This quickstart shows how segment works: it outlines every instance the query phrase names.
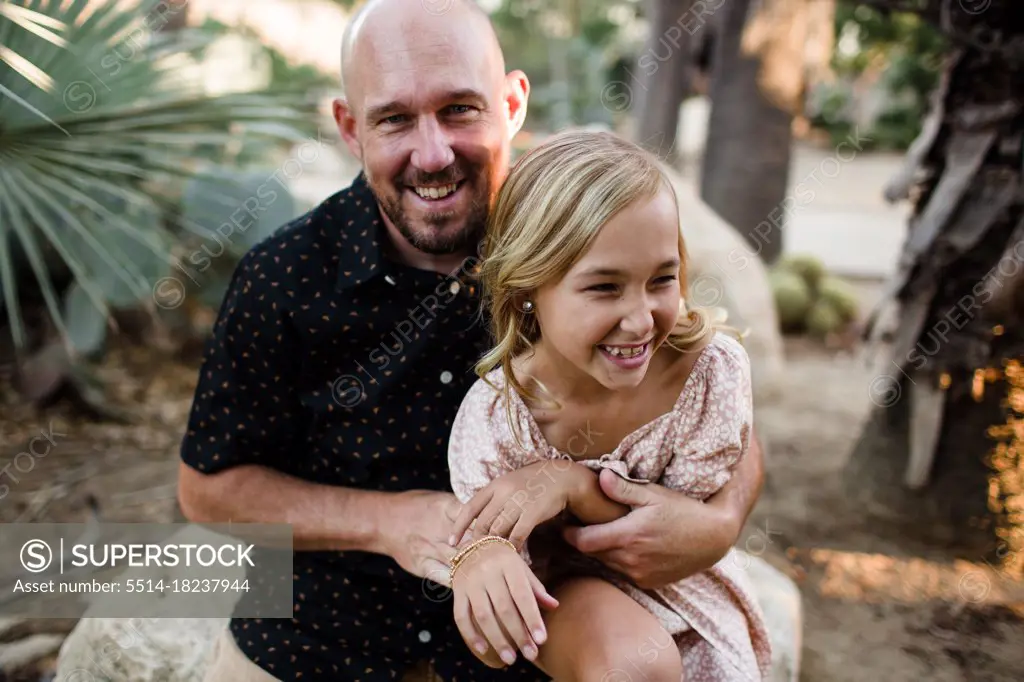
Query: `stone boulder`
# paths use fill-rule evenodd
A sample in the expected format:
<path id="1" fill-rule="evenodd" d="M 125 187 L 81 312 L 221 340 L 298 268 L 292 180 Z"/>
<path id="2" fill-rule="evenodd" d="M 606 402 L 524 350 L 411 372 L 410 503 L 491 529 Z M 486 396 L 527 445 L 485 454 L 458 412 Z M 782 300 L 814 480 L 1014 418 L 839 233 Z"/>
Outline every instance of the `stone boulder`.
<path id="1" fill-rule="evenodd" d="M 709 207 L 700 197 L 690 181 L 671 168 L 663 167 L 676 193 L 680 209 L 680 224 L 688 252 L 688 266 L 687 277 L 690 300 L 697 305 L 722 307 L 728 312 L 727 324 L 749 333 L 742 342 L 751 359 L 755 406 L 767 403 L 779 395 L 782 387 L 784 367 L 783 343 L 767 270 L 759 255 L 734 228 Z"/>
<path id="2" fill-rule="evenodd" d="M 69 636 L 61 650 L 55 682 L 201 682 L 215 641 L 227 624 L 227 619 L 174 618 L 160 619 L 123 619 L 83 618 Z M 770 682 L 798 682 L 802 642 L 802 607 L 799 589 L 789 578 L 760 558 L 737 550 L 736 558 L 746 569 L 766 618 L 773 649 L 773 669 Z"/>
<path id="3" fill-rule="evenodd" d="M 742 552 L 737 552 L 754 587 L 757 599 L 764 614 L 772 648 L 772 670 L 770 682 L 798 682 L 801 661 L 803 613 L 801 595 L 796 584 L 784 574 L 762 559 Z"/>
<path id="4" fill-rule="evenodd" d="M 202 682 L 213 644 L 228 623 L 228 618 L 82 618 L 60 648 L 55 682 Z"/>

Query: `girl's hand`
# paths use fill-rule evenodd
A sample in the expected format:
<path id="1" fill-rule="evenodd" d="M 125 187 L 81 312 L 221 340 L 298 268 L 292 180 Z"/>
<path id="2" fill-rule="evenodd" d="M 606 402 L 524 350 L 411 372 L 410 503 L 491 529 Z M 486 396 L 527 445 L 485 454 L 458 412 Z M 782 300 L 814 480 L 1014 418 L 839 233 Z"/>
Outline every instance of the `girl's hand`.
<path id="1" fill-rule="evenodd" d="M 528 660 L 535 661 L 539 646 L 546 641 L 546 630 L 540 612 L 540 606 L 555 608 L 559 603 L 551 596 L 519 555 L 506 545 L 494 542 L 474 550 L 457 569 L 452 582 L 455 622 L 465 642 L 483 662 L 493 666 L 495 652 L 506 665 L 515 663 L 517 647 Z"/>
<path id="2" fill-rule="evenodd" d="M 449 543 L 454 546 L 461 541 L 465 532 L 473 525 L 473 540 L 489 535 L 497 535 L 509 539 L 520 550 L 533 529 L 561 513 L 586 482 L 586 476 L 595 477 L 585 466 L 565 460 L 544 460 L 502 475 L 477 492 L 471 500 L 463 506 L 455 520 Z"/>

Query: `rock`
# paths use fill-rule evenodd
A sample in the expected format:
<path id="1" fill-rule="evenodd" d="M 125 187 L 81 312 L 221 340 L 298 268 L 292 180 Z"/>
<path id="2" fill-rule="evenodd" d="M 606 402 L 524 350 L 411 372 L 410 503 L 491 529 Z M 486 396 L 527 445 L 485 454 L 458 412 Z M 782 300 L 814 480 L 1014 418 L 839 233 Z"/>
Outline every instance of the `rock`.
<path id="1" fill-rule="evenodd" d="M 149 682 L 202 682 L 214 642 L 227 625 L 228 618 L 83 618 L 61 647 L 56 674 L 55 682 L 133 682 L 140 679 Z"/>
<path id="2" fill-rule="evenodd" d="M 737 231 L 700 199 L 691 182 L 667 166 L 662 166 L 675 190 L 680 208 L 680 223 L 688 251 L 688 281 L 690 297 L 696 304 L 725 307 L 729 315 L 727 324 L 750 333 L 742 342 L 751 359 L 755 406 L 774 399 L 782 391 L 784 366 L 783 343 L 768 271 L 760 257 Z"/>
<path id="3" fill-rule="evenodd" d="M 82 620 L 61 649 L 55 682 L 133 682 L 140 679 L 149 682 L 201 682 L 215 641 L 227 624 L 227 619 L 174 618 L 118 619 L 88 618 Z M 798 682 L 801 661 L 803 612 L 800 593 L 795 583 L 761 558 L 737 550 L 737 558 L 745 567 L 766 620 L 773 649 L 771 682 Z"/>
<path id="4" fill-rule="evenodd" d="M 772 648 L 772 672 L 769 682 L 797 682 L 799 677 L 802 647 L 803 608 L 799 588 L 790 578 L 759 557 L 737 550 L 739 559 L 746 568 L 747 574 L 753 585 L 757 598 L 765 617 Z"/>
<path id="5" fill-rule="evenodd" d="M 23 639 L 10 643 L 0 645 L 0 678 L 11 674 L 20 669 L 57 652 L 64 637 L 53 634 L 35 634 Z"/>

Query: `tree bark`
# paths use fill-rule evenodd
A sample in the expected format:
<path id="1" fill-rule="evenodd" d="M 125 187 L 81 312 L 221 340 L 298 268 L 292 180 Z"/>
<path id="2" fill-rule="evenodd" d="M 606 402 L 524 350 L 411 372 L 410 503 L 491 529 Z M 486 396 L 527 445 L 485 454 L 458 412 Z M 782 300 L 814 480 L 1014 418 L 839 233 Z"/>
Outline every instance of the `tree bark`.
<path id="1" fill-rule="evenodd" d="M 716 47 L 710 88 L 712 105 L 707 141 L 701 170 L 701 194 L 703 199 L 746 238 L 752 250 L 770 264 L 777 260 L 783 249 L 784 198 L 788 186 L 793 116 L 801 107 L 803 91 L 803 39 L 806 34 L 807 9 L 803 1 L 771 0 L 755 3 L 750 0 L 729 0 L 716 14 Z"/>
<path id="2" fill-rule="evenodd" d="M 869 337 L 893 336 L 888 373 L 874 378 L 868 392 L 878 405 L 852 452 L 843 478 L 849 495 L 870 515 L 900 521 L 894 526 L 913 537 L 936 540 L 953 553 L 979 561 L 1017 557 L 1017 572 L 1024 554 L 1024 447 L 1019 426 L 1024 417 L 1024 188 L 1020 162 L 1024 129 L 1024 21 L 1015 2 L 995 0 L 982 12 L 927 11 L 958 47 L 951 54 L 929 119 L 908 154 L 906 166 L 885 191 L 890 200 L 915 196 L 914 213 L 897 272 L 867 327 Z M 933 445 L 926 429 L 912 429 L 910 402 L 915 383 L 942 387 L 946 394 L 929 415 L 916 414 L 914 425 L 941 424 Z M 899 310 L 892 330 L 881 323 L 886 308 Z M 925 178 L 914 188 L 911 178 Z"/>
<path id="3" fill-rule="evenodd" d="M 693 58 L 693 37 L 702 29 L 706 17 L 691 13 L 694 0 L 649 0 L 647 5 L 650 18 L 650 28 L 644 50 L 638 60 L 638 110 L 635 137 L 637 142 L 674 166 L 677 159 L 676 145 L 680 104 L 689 93 Z"/>

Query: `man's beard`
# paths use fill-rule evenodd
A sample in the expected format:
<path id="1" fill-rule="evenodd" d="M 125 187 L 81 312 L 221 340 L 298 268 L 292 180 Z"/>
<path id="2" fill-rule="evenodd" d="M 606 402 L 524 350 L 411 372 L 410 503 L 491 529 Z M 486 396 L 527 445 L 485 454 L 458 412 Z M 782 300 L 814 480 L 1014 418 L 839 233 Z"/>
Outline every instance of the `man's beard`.
<path id="1" fill-rule="evenodd" d="M 450 212 L 426 213 L 423 219 L 426 229 L 415 230 L 402 205 L 402 195 L 405 185 L 399 180 L 392 183 L 392 188 L 398 188 L 397 196 L 377 190 L 370 182 L 370 187 L 385 215 L 405 239 L 418 250 L 433 255 L 445 255 L 467 250 L 475 254 L 479 243 L 484 237 L 488 215 L 488 202 L 478 195 L 471 198 L 469 211 L 461 228 L 450 226 L 443 232 L 438 232 L 430 228 L 443 228 L 451 219 Z M 461 191 L 471 191 L 471 183 L 467 180 Z M 486 186 L 482 197 L 490 196 Z"/>

